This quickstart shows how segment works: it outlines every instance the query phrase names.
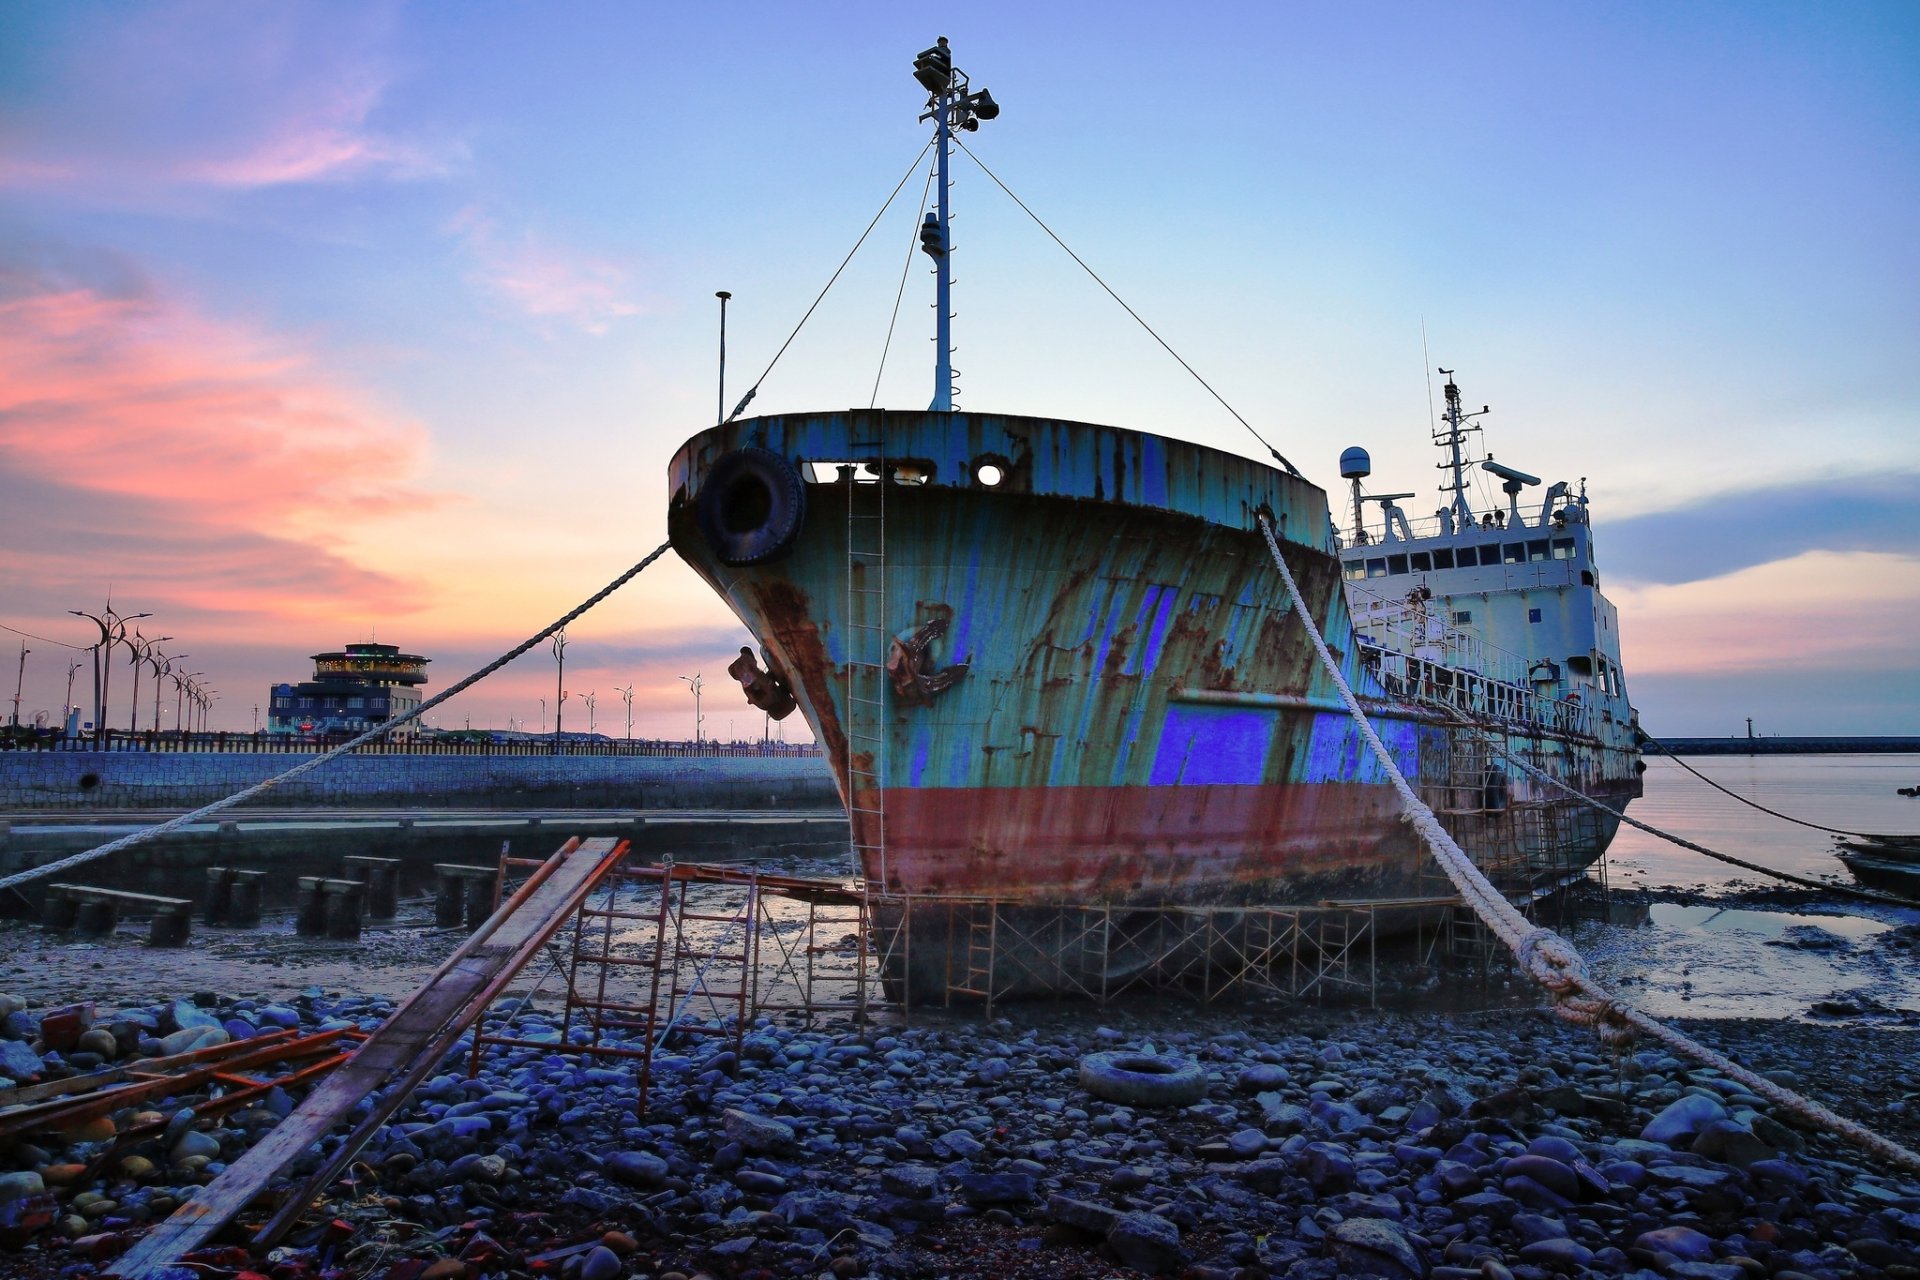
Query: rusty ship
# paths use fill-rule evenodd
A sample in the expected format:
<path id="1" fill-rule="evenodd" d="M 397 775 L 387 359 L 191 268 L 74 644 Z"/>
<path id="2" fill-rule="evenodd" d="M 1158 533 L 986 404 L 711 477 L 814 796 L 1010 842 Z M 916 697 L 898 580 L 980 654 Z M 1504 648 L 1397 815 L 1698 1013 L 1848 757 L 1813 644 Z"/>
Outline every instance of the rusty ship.
<path id="1" fill-rule="evenodd" d="M 1445 503 L 1430 520 L 1409 521 L 1398 494 L 1368 495 L 1365 451 L 1342 455 L 1352 522 L 1337 528 L 1327 494 L 1274 454 L 1276 465 L 1155 433 L 1071 421 L 957 410 L 952 397 L 947 157 L 951 136 L 999 113 L 989 94 L 973 92 L 942 42 L 915 63 L 935 132 L 936 198 L 920 233 L 937 281 L 935 394 L 929 409 L 735 415 L 687 440 L 669 465 L 669 530 L 674 549 L 722 597 L 759 642 L 729 668 L 751 703 L 773 716 L 802 713 L 832 763 L 867 889 L 881 903 L 996 901 L 1034 911 L 1088 903 L 1143 914 L 1202 905 L 1404 903 L 1409 918 L 1445 898 L 1436 873 L 1309 642 L 1301 614 L 1311 615 L 1400 768 L 1494 880 L 1514 895 L 1537 894 L 1578 874 L 1602 853 L 1618 821 L 1582 797 L 1619 809 L 1640 791 L 1637 726 L 1621 673 L 1616 612 L 1599 588 L 1585 493 L 1556 482 L 1532 511 L 1519 502 L 1536 478 L 1472 453 L 1478 424 L 1450 375 L 1440 424 Z M 1032 990 L 1085 988 L 1084 966 L 1124 965 L 1118 949 L 1081 946 L 1075 957 L 1027 957 Z M 955 968 L 962 940 L 930 922 L 915 928 L 910 977 L 931 988 Z M 1507 504 L 1476 511 L 1469 478 L 1499 478 Z M 1258 525 L 1272 526 L 1301 596 L 1288 594 Z M 1565 792 L 1509 765 L 1518 758 L 1569 787 Z"/>

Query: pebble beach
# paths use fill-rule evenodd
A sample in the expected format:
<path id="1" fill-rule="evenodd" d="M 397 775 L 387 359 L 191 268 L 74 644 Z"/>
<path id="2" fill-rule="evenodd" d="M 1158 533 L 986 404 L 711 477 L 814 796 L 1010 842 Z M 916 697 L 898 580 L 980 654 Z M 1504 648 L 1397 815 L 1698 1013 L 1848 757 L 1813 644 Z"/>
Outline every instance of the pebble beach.
<path id="1" fill-rule="evenodd" d="M 1920 1175 L 1880 1165 L 1718 1076 L 1647 1047 L 1616 1056 L 1538 1007 L 1435 1014 L 1153 1000 L 1095 1010 L 1008 1005 L 994 1019 L 918 1012 L 910 1025 L 757 1021 L 740 1036 L 677 1034 L 661 1051 L 644 1115 L 633 1061 L 581 1054 L 542 1005 L 505 1003 L 488 1023 L 540 1047 L 488 1047 L 470 1078 L 460 1051 L 362 1150 L 349 1175 L 278 1250 L 256 1258 L 234 1231 L 178 1275 L 476 1280 L 480 1277 L 1086 1277 L 1156 1275 L 1204 1279 L 1609 1276 L 1738 1279 L 1920 1275 Z M 296 1106 L 296 1092 L 275 1089 L 254 1106 L 201 1124 L 177 1097 L 164 1130 L 95 1168 L 114 1131 L 160 1115 L 116 1114 L 80 1133 L 12 1147 L 0 1173 L 1 1275 L 93 1276 Z M 374 1029 L 394 1001 L 304 988 L 275 1001 L 204 992 L 101 1013 L 90 1028 L 50 1046 L 34 1009 L 6 996 L 0 1073 L 22 1082 L 278 1030 Z M 1909 1145 L 1919 1139 L 1920 1072 L 1903 1029 L 1720 1020 L 1687 1028 L 1723 1051 Z M 1112 1101 L 1086 1073 L 1090 1058 L 1145 1054 L 1186 1069 L 1193 1100 Z M 37 1206 L 47 1219 L 37 1232 L 20 1228 Z"/>

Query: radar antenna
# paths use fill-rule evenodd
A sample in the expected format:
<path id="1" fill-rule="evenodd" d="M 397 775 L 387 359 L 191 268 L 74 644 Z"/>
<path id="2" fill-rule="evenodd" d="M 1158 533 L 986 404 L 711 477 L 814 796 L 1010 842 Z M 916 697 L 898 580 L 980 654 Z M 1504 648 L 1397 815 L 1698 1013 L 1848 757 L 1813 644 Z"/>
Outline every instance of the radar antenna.
<path id="1" fill-rule="evenodd" d="M 1481 428 L 1466 424 L 1490 411 L 1488 405 L 1473 413 L 1463 413 L 1459 389 L 1453 378 L 1453 370 L 1438 369 L 1448 380 L 1444 388 L 1446 410 L 1442 420 L 1444 425 L 1433 431 L 1435 445 L 1448 450 L 1448 460 L 1436 465 L 1447 473 L 1449 482 L 1439 487 L 1442 494 L 1450 494 L 1449 507 L 1456 521 L 1456 527 L 1465 528 L 1472 524 L 1474 517 L 1466 496 L 1467 482 L 1465 473 L 1468 463 L 1463 452 L 1466 434 Z"/>
<path id="2" fill-rule="evenodd" d="M 920 232 L 921 249 L 934 260 L 936 279 L 936 349 L 935 389 L 930 409 L 936 412 L 953 410 L 950 211 L 949 204 L 949 156 L 955 130 L 977 131 L 980 121 L 997 118 L 1001 108 L 986 90 L 971 92 L 967 75 L 953 66 L 948 39 L 942 35 L 936 45 L 921 52 L 914 60 L 914 77 L 928 92 L 927 108 L 918 119 L 936 121 L 937 208 L 927 213 Z"/>

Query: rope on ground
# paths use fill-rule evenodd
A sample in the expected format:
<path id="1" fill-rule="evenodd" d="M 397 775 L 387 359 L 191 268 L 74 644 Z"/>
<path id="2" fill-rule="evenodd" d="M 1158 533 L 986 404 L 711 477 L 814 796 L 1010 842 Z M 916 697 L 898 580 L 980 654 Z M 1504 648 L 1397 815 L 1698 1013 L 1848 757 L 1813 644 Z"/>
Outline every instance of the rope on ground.
<path id="1" fill-rule="evenodd" d="M 1712 849 L 1655 827 L 1580 791 L 1505 748 L 1489 734 L 1486 740 L 1492 749 L 1517 767 L 1582 802 L 1652 835 L 1713 859 L 1783 881 L 1834 895 L 1884 905 L 1920 908 L 1920 901 L 1874 890 L 1816 880 L 1762 865 Z"/>
<path id="2" fill-rule="evenodd" d="M 593 608 L 665 554 L 671 544 L 664 543 L 567 614 L 494 661 L 401 716 L 365 732 L 339 746 L 239 792 L 175 818 L 59 860 L 0 878 L 0 890 L 50 876 L 157 838 L 242 803 L 376 739 L 417 718 L 516 659 Z"/>
<path id="3" fill-rule="evenodd" d="M 1287 564 L 1268 518 L 1262 513 L 1257 521 L 1282 579 L 1317 654 L 1372 754 L 1379 762 L 1404 806 L 1403 817 L 1421 836 L 1464 901 L 1514 953 L 1523 970 L 1554 997 L 1556 1012 L 1566 1020 L 1591 1026 L 1603 1041 L 1619 1046 L 1636 1030 L 1740 1083 L 1756 1095 L 1848 1139 L 1888 1161 L 1920 1171 L 1920 1155 L 1758 1075 L 1624 1002 L 1592 978 L 1575 946 L 1550 930 L 1536 927 L 1491 884 L 1440 823 L 1430 807 L 1420 800 L 1374 729 L 1332 655 Z"/>
<path id="4" fill-rule="evenodd" d="M 1642 732 L 1641 736 L 1643 743 L 1655 747 L 1664 756 L 1693 776 L 1741 803 L 1772 816 L 1794 824 L 1835 835 L 1854 836 L 1858 838 L 1876 838 L 1863 833 L 1835 828 L 1792 816 L 1770 808 L 1732 790 L 1689 765 L 1663 743 Z"/>

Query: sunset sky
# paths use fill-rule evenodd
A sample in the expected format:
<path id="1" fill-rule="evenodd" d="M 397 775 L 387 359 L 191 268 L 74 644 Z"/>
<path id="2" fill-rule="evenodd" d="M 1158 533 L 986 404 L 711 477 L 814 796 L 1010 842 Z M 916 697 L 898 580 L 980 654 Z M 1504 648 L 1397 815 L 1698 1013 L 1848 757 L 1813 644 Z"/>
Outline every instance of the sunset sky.
<path id="1" fill-rule="evenodd" d="M 242 4 L 6 4 L 0 70 L 0 616 L 8 677 L 30 632 L 22 713 L 60 710 L 72 651 L 94 634 L 65 611 L 114 601 L 221 691 L 213 726 L 246 730 L 273 682 L 305 678 L 309 654 L 374 637 L 433 657 L 431 694 L 541 628 L 663 540 L 666 460 L 715 415 L 715 289 L 731 289 L 731 395 L 758 374 L 925 142 L 910 59 L 939 33 L 1005 113 L 968 140 L 976 152 L 1312 480 L 1333 485 L 1344 446 L 1369 447 L 1378 488 L 1432 491 L 1427 364 L 1453 368 L 1498 457 L 1537 474 L 1588 482 L 1604 585 L 1621 610 L 1629 690 L 1654 734 L 1789 733 L 1920 733 L 1920 5 L 1896 3 L 973 4 L 939 20 L 901 5 Z M 962 156 L 955 164 L 956 324 L 963 407 L 1103 420 L 1248 452 L 1252 440 Z M 708 732 L 757 737 L 761 725 L 723 673 L 745 634 L 688 570 L 668 560 L 574 627 L 567 727 L 586 728 L 581 694 L 597 691 L 596 729 L 625 732 L 619 686 L 633 684 L 636 734 L 690 736 L 692 704 L 678 675 L 706 674 Z M 919 208 L 917 175 L 754 402 L 759 412 L 866 405 Z M 441 726 L 535 726 L 555 675 L 544 646 L 431 717 Z M 916 260 L 879 400 L 916 409 L 930 397 L 931 286 Z"/>

